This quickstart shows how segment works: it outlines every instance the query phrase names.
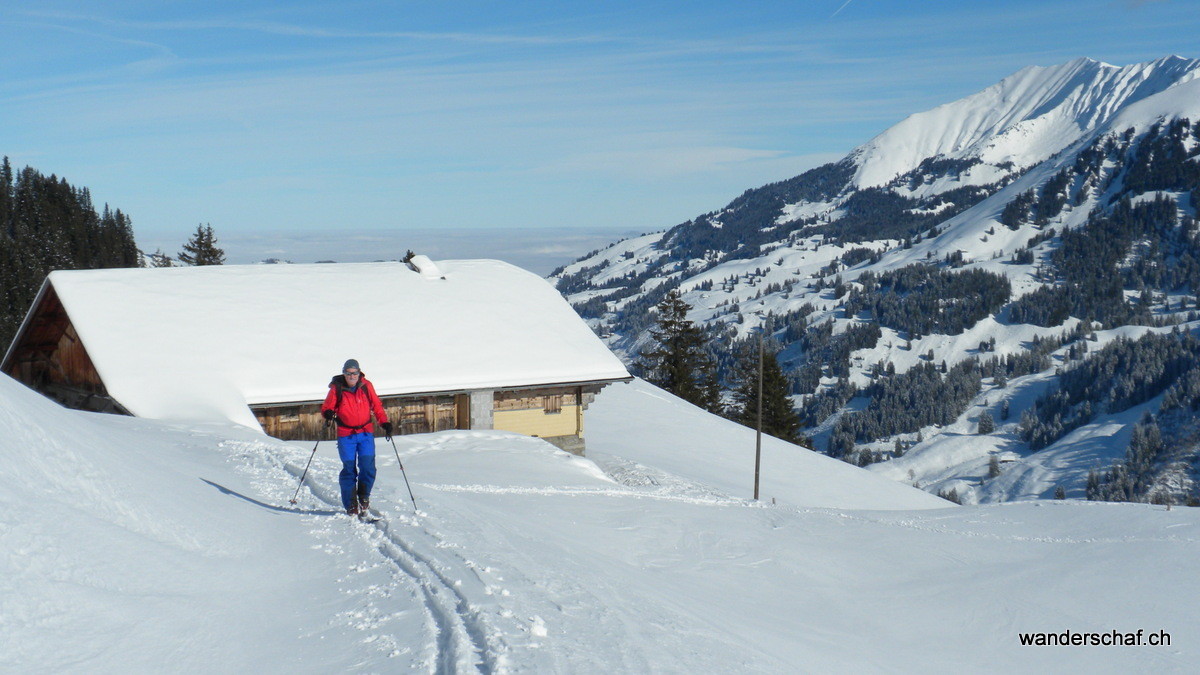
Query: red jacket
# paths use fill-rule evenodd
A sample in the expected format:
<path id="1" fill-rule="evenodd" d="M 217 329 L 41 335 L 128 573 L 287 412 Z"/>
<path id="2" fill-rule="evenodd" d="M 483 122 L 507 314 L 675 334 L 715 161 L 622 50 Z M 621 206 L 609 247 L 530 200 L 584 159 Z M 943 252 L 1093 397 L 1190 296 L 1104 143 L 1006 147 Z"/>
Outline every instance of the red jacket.
<path id="1" fill-rule="evenodd" d="M 337 415 L 337 436 L 342 437 L 362 432 L 373 433 L 374 429 L 370 416 L 373 411 L 376 421 L 381 424 L 389 421 L 384 408 L 371 383 L 364 377 L 360 375 L 358 386 L 353 389 L 348 388 L 342 375 L 333 376 L 329 387 L 329 391 L 321 408 L 322 412 L 332 409 Z"/>

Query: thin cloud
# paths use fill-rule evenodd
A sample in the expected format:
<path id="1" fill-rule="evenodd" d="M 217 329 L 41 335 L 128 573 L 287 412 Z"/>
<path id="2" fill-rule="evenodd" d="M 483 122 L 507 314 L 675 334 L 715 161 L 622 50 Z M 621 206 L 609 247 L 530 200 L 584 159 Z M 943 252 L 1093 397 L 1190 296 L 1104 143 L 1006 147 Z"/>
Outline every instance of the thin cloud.
<path id="1" fill-rule="evenodd" d="M 733 147 L 707 147 L 696 145 L 685 145 L 676 147 L 621 150 L 591 153 L 567 158 L 562 162 L 545 169 L 551 173 L 567 170 L 589 172 L 602 171 L 625 175 L 633 174 L 646 178 L 662 178 L 720 170 L 731 164 L 738 164 L 757 160 L 777 158 L 784 153 L 773 150 L 761 150 Z"/>
<path id="2" fill-rule="evenodd" d="M 851 0 L 847 0 L 840 6 L 839 6 L 837 10 L 830 15 L 830 18 L 836 17 L 838 13 L 839 13 L 847 6 L 853 1 Z"/>
<path id="3" fill-rule="evenodd" d="M 108 34 L 60 24 L 61 23 L 31 22 L 24 25 L 51 29 L 80 36 L 90 37 L 134 47 L 146 48 L 156 52 L 162 56 L 173 59 L 177 58 L 176 54 L 168 47 L 159 43 L 136 39 L 112 36 Z"/>
<path id="4" fill-rule="evenodd" d="M 224 20 L 136 21 L 118 20 L 100 16 L 65 12 L 25 11 L 27 16 L 64 21 L 80 21 L 117 28 L 139 30 L 180 31 L 205 30 L 236 30 L 288 36 L 336 39 L 403 39 L 429 41 L 442 41 L 483 44 L 547 45 L 562 45 L 613 42 L 613 38 L 592 35 L 566 36 L 515 35 L 459 32 L 395 31 L 360 31 L 319 28 L 276 22 Z"/>

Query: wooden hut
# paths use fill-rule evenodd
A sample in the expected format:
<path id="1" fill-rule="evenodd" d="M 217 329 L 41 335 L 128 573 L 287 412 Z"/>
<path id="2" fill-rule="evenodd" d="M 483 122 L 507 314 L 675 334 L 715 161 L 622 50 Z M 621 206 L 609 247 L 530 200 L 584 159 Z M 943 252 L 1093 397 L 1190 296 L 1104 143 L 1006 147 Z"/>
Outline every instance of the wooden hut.
<path id="1" fill-rule="evenodd" d="M 346 358 L 356 358 L 380 395 L 398 433 L 407 434 L 459 429 L 498 429 L 541 437 L 563 448 L 582 454 L 586 406 L 605 384 L 630 379 L 623 366 L 544 279 L 499 261 L 433 261 L 418 256 L 413 263 L 223 266 L 188 268 L 58 271 L 48 277 L 1 365 L 3 372 L 70 407 L 160 419 L 239 423 L 283 439 L 315 439 L 327 433 L 318 412 L 330 381 Z"/>

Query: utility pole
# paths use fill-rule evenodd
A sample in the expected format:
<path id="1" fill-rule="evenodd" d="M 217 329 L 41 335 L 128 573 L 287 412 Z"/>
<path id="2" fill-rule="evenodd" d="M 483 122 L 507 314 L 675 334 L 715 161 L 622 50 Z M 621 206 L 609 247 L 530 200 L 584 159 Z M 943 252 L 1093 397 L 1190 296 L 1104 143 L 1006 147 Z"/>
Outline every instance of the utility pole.
<path id="1" fill-rule="evenodd" d="M 759 338 L 757 405 L 757 419 L 755 465 L 754 486 L 754 499 L 759 500 L 759 487 L 761 456 L 762 416 L 763 382 L 763 339 L 762 328 L 760 328 Z"/>

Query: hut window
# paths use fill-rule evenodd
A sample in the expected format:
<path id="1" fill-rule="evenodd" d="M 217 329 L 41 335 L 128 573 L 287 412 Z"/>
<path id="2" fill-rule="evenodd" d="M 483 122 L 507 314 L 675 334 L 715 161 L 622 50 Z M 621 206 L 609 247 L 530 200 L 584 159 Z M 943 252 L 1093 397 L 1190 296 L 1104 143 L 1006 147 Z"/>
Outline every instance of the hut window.
<path id="1" fill-rule="evenodd" d="M 544 398 L 544 410 L 546 414 L 556 414 L 562 412 L 562 395 L 546 395 Z"/>

